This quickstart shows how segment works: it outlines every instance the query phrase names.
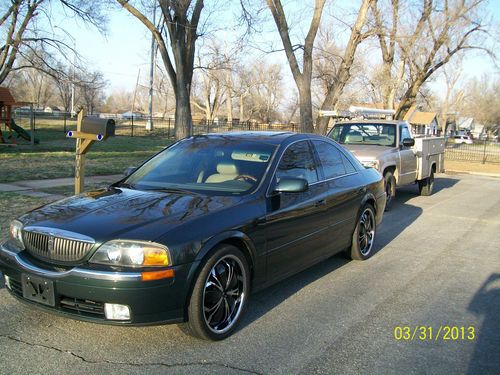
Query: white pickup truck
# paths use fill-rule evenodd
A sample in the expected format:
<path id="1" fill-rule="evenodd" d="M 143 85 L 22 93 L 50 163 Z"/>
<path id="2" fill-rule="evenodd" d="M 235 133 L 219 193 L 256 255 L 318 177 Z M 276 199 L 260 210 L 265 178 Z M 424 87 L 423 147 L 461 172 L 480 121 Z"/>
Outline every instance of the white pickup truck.
<path id="1" fill-rule="evenodd" d="M 387 196 L 386 210 L 390 208 L 390 204 L 396 192 L 396 187 L 412 183 L 418 183 L 420 195 L 431 195 L 434 183 L 434 174 L 444 172 L 444 160 L 445 138 L 435 137 L 429 137 L 417 138 L 413 136 L 409 123 L 402 121 L 368 120 L 357 121 L 337 122 L 327 135 L 341 144 L 355 155 L 363 165 L 377 169 L 384 177 Z"/>

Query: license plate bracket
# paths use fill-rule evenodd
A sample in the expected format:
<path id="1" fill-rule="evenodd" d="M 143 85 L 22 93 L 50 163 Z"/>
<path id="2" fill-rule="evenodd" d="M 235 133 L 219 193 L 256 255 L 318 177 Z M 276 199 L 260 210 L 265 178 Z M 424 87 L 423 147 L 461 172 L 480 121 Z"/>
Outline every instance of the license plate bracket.
<path id="1" fill-rule="evenodd" d="M 54 285 L 53 281 L 42 278 L 41 277 L 24 274 L 22 274 L 22 285 L 23 297 L 29 300 L 46 305 L 51 306 L 55 306 L 55 300 Z"/>

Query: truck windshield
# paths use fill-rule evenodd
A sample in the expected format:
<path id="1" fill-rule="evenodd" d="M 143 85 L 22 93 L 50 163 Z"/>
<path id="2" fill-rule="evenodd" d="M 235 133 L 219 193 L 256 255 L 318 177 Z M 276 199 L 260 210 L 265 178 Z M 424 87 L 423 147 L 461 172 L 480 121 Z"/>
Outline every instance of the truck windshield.
<path id="1" fill-rule="evenodd" d="M 396 128 L 394 124 L 368 123 L 361 123 L 357 124 L 353 123 L 347 124 L 336 124 L 333 128 L 329 135 L 334 140 L 342 144 L 356 144 L 371 145 L 390 146 L 395 147 L 395 138 Z"/>

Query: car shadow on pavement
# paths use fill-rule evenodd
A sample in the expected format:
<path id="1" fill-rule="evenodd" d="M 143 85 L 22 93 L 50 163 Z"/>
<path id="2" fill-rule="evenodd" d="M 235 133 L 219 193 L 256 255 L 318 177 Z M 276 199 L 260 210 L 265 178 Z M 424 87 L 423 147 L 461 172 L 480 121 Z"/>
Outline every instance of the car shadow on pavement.
<path id="1" fill-rule="evenodd" d="M 497 373 L 500 368 L 500 357 L 498 354 L 500 347 L 500 273 L 494 273 L 489 276 L 473 297 L 468 307 L 469 311 L 483 318 L 483 322 L 481 327 L 474 327 L 474 339 L 475 345 L 473 354 L 469 364 L 467 375 L 478 374 Z M 465 334 L 470 335 L 469 330 Z M 497 355 L 491 354 L 496 352 Z"/>
<path id="2" fill-rule="evenodd" d="M 243 327 L 250 324 L 308 285 L 351 262 L 345 254 L 338 254 L 323 261 L 305 270 L 252 295 L 251 300 L 245 317 L 240 327 Z M 404 228 L 408 226 L 421 215 L 422 209 L 405 202 L 417 196 L 418 189 L 398 192 L 395 198 L 391 211 L 384 214 L 383 226 L 379 230 L 374 244 L 373 257 L 379 252 L 399 234 Z M 448 183 L 444 184 L 440 183 L 442 189 L 450 184 Z"/>

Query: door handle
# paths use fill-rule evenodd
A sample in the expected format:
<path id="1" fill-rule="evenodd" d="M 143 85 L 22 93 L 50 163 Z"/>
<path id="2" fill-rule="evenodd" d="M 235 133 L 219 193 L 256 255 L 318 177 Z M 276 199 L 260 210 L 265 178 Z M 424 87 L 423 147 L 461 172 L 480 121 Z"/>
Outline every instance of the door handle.
<path id="1" fill-rule="evenodd" d="M 325 199 L 321 199 L 323 200 L 320 200 L 315 203 L 315 207 L 325 206 L 324 205 L 326 204 L 326 200 Z"/>

